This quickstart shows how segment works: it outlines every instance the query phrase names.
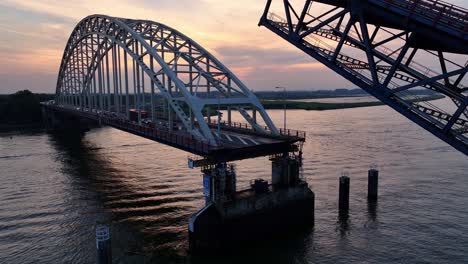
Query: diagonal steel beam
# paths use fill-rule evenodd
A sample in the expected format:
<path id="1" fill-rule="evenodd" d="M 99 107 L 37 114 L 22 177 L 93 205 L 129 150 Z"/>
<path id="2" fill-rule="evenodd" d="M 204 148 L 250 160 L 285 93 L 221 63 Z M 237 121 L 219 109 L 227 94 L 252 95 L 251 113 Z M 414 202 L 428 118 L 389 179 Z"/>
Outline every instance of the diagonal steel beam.
<path id="1" fill-rule="evenodd" d="M 327 25 L 333 21 L 339 18 L 349 12 L 348 10 L 342 10 L 336 14 L 325 20 L 324 20 L 315 26 L 311 27 L 306 31 L 300 34 L 299 36 L 302 38 L 303 38 L 312 33 L 318 29 L 323 27 Z"/>
<path id="2" fill-rule="evenodd" d="M 417 82 L 403 86 L 400 87 L 393 90 L 392 89 L 392 93 L 397 93 L 406 90 L 416 87 L 421 86 L 423 86 L 427 84 L 432 83 L 444 78 L 449 77 L 460 74 L 464 74 L 468 72 L 468 68 L 462 68 L 464 69 L 460 69 L 437 76 L 424 79 L 418 82 Z"/>

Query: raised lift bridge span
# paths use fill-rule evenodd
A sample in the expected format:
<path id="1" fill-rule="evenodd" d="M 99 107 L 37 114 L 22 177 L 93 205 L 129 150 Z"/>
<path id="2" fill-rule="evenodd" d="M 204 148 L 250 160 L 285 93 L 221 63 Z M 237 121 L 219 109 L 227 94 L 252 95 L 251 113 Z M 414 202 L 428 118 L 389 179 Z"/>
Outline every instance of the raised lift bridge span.
<path id="1" fill-rule="evenodd" d="M 282 0 L 268 0 L 259 25 L 264 26 L 315 59 L 433 134 L 468 156 L 468 104 L 466 78 L 468 67 L 468 10 L 442 1 L 430 0 L 315 0 L 296 1 Z M 451 105 L 444 105 L 428 102 L 415 102 L 413 89 L 427 89 L 450 99 Z"/>

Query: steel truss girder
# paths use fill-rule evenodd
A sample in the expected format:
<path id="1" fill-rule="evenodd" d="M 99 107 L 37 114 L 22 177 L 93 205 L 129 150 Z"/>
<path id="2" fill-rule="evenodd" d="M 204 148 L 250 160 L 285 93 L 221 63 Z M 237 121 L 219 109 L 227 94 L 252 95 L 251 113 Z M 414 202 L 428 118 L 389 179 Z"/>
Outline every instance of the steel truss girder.
<path id="1" fill-rule="evenodd" d="M 100 15 L 93 15 L 83 19 L 75 28 L 70 37 L 65 48 L 57 80 L 56 95 L 56 102 L 82 107 L 86 106 L 97 107 L 97 103 L 91 104 L 91 99 L 100 101 L 100 110 L 106 103 L 109 110 L 111 102 L 110 97 L 114 98 L 113 104 L 118 107 L 116 101 L 122 89 L 122 78 L 120 68 L 120 61 L 115 63 L 116 49 L 122 49 L 133 61 L 137 68 L 137 75 L 134 74 L 133 80 L 139 82 L 140 74 L 145 74 L 146 78 L 151 81 L 151 88 L 154 85 L 182 123 L 184 129 L 196 137 L 215 145 L 216 141 L 202 113 L 205 105 L 219 104 L 239 111 L 252 126 L 260 132 L 267 132 L 243 109 L 246 107 L 259 112 L 269 131 L 278 135 L 278 131 L 258 99 L 238 78 L 213 56 L 202 47 L 192 40 L 178 31 L 159 23 L 145 20 L 123 19 Z M 208 93 L 218 91 L 218 99 L 199 97 L 198 90 L 202 88 L 206 88 Z M 144 89 L 143 77 L 138 87 L 134 87 L 135 91 Z M 188 81 L 183 81 L 182 75 L 190 76 Z M 152 110 L 153 106 L 154 89 L 151 93 Z M 112 60 L 109 65 L 109 54 L 113 54 Z M 97 91 L 99 85 L 99 98 L 95 98 Z M 181 103 L 190 108 L 184 110 Z M 186 111 L 193 115 L 193 119 L 189 117 Z M 111 80 L 114 87 L 110 87 Z M 196 120 L 197 127 L 193 125 Z M 159 66 L 155 70 L 154 65 Z"/>
<path id="2" fill-rule="evenodd" d="M 464 69 L 460 69 L 449 72 L 445 70 L 443 74 L 430 78 L 425 78 L 422 75 L 419 79 L 414 77 L 420 74 L 416 73 L 406 65 L 403 65 L 401 59 L 398 63 L 394 63 L 393 67 L 377 66 L 376 71 L 387 75 L 383 87 L 387 86 L 389 81 L 393 78 L 408 82 L 409 84 L 392 90 L 392 93 L 396 93 L 416 87 L 422 87 L 443 93 L 451 98 L 458 107 L 461 107 L 462 103 L 460 103 L 458 94 L 465 92 L 468 88 L 464 87 L 457 87 L 467 72 L 466 65 Z M 335 29 L 331 30 L 324 30 L 320 29 L 312 33 L 329 39 L 337 41 L 339 36 L 341 36 L 340 41 L 344 41 L 343 43 L 352 47 L 359 47 L 355 44 L 357 40 L 348 40 L 347 33 L 341 33 Z M 399 38 L 408 32 L 402 32 L 391 37 L 376 44 L 371 44 L 374 48 L 394 39 Z M 459 76 L 452 86 L 449 84 L 448 77 L 458 75 Z M 449 89 L 448 89 L 436 81 L 441 79 L 444 79 L 445 83 L 448 84 Z M 369 65 L 364 62 L 359 62 L 359 65 L 363 65 L 362 69 L 370 69 Z M 443 66 L 443 54 L 439 51 L 439 58 L 442 58 L 441 63 Z M 450 94 L 450 89 L 453 89 L 454 86 L 456 90 L 455 94 Z M 464 113 L 465 117 L 468 117 L 468 110 L 464 109 Z M 357 65 L 351 64 L 347 67 L 358 68 Z M 335 52 L 335 58 L 340 55 L 339 52 Z M 405 52 L 400 52 L 400 55 L 405 55 Z M 398 72 L 407 73 L 407 76 Z M 379 30 L 375 30 L 374 34 L 378 31 Z"/>
<path id="3" fill-rule="evenodd" d="M 272 0 L 269 0 L 259 24 L 266 27 L 317 60 L 355 84 L 430 132 L 448 143 L 468 156 L 467 120 L 461 117 L 468 117 L 466 87 L 461 85 L 461 81 L 468 71 L 468 67 L 459 65 L 458 69 L 447 70 L 442 52 L 436 55 L 440 60 L 442 72 L 434 76 L 428 76 L 426 72 L 412 66 L 412 61 L 417 49 L 413 49 L 410 56 L 407 56 L 413 32 L 405 32 L 395 33 L 386 39 L 375 41 L 375 37 L 382 28 L 376 24 L 374 32 L 369 32 L 369 28 L 361 12 L 363 7 L 358 0 L 353 2 L 355 6 L 339 7 L 331 6 L 331 10 L 322 13 L 316 16 L 310 14 L 311 5 L 313 1 L 306 1 L 301 12 L 296 12 L 288 0 L 283 0 L 284 12 L 286 19 L 269 12 Z M 456 106 L 456 111 L 451 114 L 417 104 L 407 100 L 399 95 L 415 87 L 420 87 L 433 90 L 443 94 L 451 99 Z M 343 45 L 360 50 L 366 54 L 366 59 L 356 59 L 342 52 Z M 404 45 L 394 50 L 384 50 L 384 44 L 394 40 L 404 40 Z M 328 45 L 325 40 L 335 42 L 336 46 Z M 458 77 L 456 81 L 449 81 L 450 76 Z M 394 79 L 404 83 L 396 84 Z M 354 28 L 354 35 L 350 32 Z M 321 39 L 313 36 L 323 37 Z"/>

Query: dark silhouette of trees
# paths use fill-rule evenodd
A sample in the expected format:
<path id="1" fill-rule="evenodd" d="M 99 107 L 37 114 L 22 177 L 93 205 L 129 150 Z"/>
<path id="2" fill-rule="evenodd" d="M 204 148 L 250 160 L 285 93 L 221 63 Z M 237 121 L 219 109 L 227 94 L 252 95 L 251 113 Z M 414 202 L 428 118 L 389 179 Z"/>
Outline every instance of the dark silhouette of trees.
<path id="1" fill-rule="evenodd" d="M 41 123 L 41 114 L 40 101 L 44 101 L 52 99 L 54 95 L 40 94 L 34 94 L 28 90 L 23 90 L 10 95 L 0 95 L 0 124 L 5 125 L 14 125 L 31 124 L 35 123 L 37 124 Z"/>

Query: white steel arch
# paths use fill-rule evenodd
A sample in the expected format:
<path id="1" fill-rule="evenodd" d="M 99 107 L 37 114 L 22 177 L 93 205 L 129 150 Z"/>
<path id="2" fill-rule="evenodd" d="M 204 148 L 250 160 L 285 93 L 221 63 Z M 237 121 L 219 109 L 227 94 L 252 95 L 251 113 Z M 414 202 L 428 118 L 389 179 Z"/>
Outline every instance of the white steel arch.
<path id="1" fill-rule="evenodd" d="M 64 52 L 58 76 L 56 91 L 56 104 L 78 107 L 83 110 L 124 115 L 128 117 L 130 108 L 138 109 L 138 122 L 142 121 L 142 112 L 146 111 L 151 117 L 151 121 L 165 120 L 168 129 L 172 131 L 174 119 L 182 125 L 182 129 L 203 140 L 216 145 L 215 139 L 205 118 L 210 109 L 227 109 L 227 123 L 231 123 L 231 111 L 238 111 L 257 132 L 279 133 L 258 99 L 234 74 L 206 50 L 191 39 L 176 30 L 162 24 L 150 21 L 118 18 L 102 15 L 93 15 L 85 18 L 76 26 L 69 39 Z M 266 128 L 257 122 L 257 113 L 259 113 Z"/>

